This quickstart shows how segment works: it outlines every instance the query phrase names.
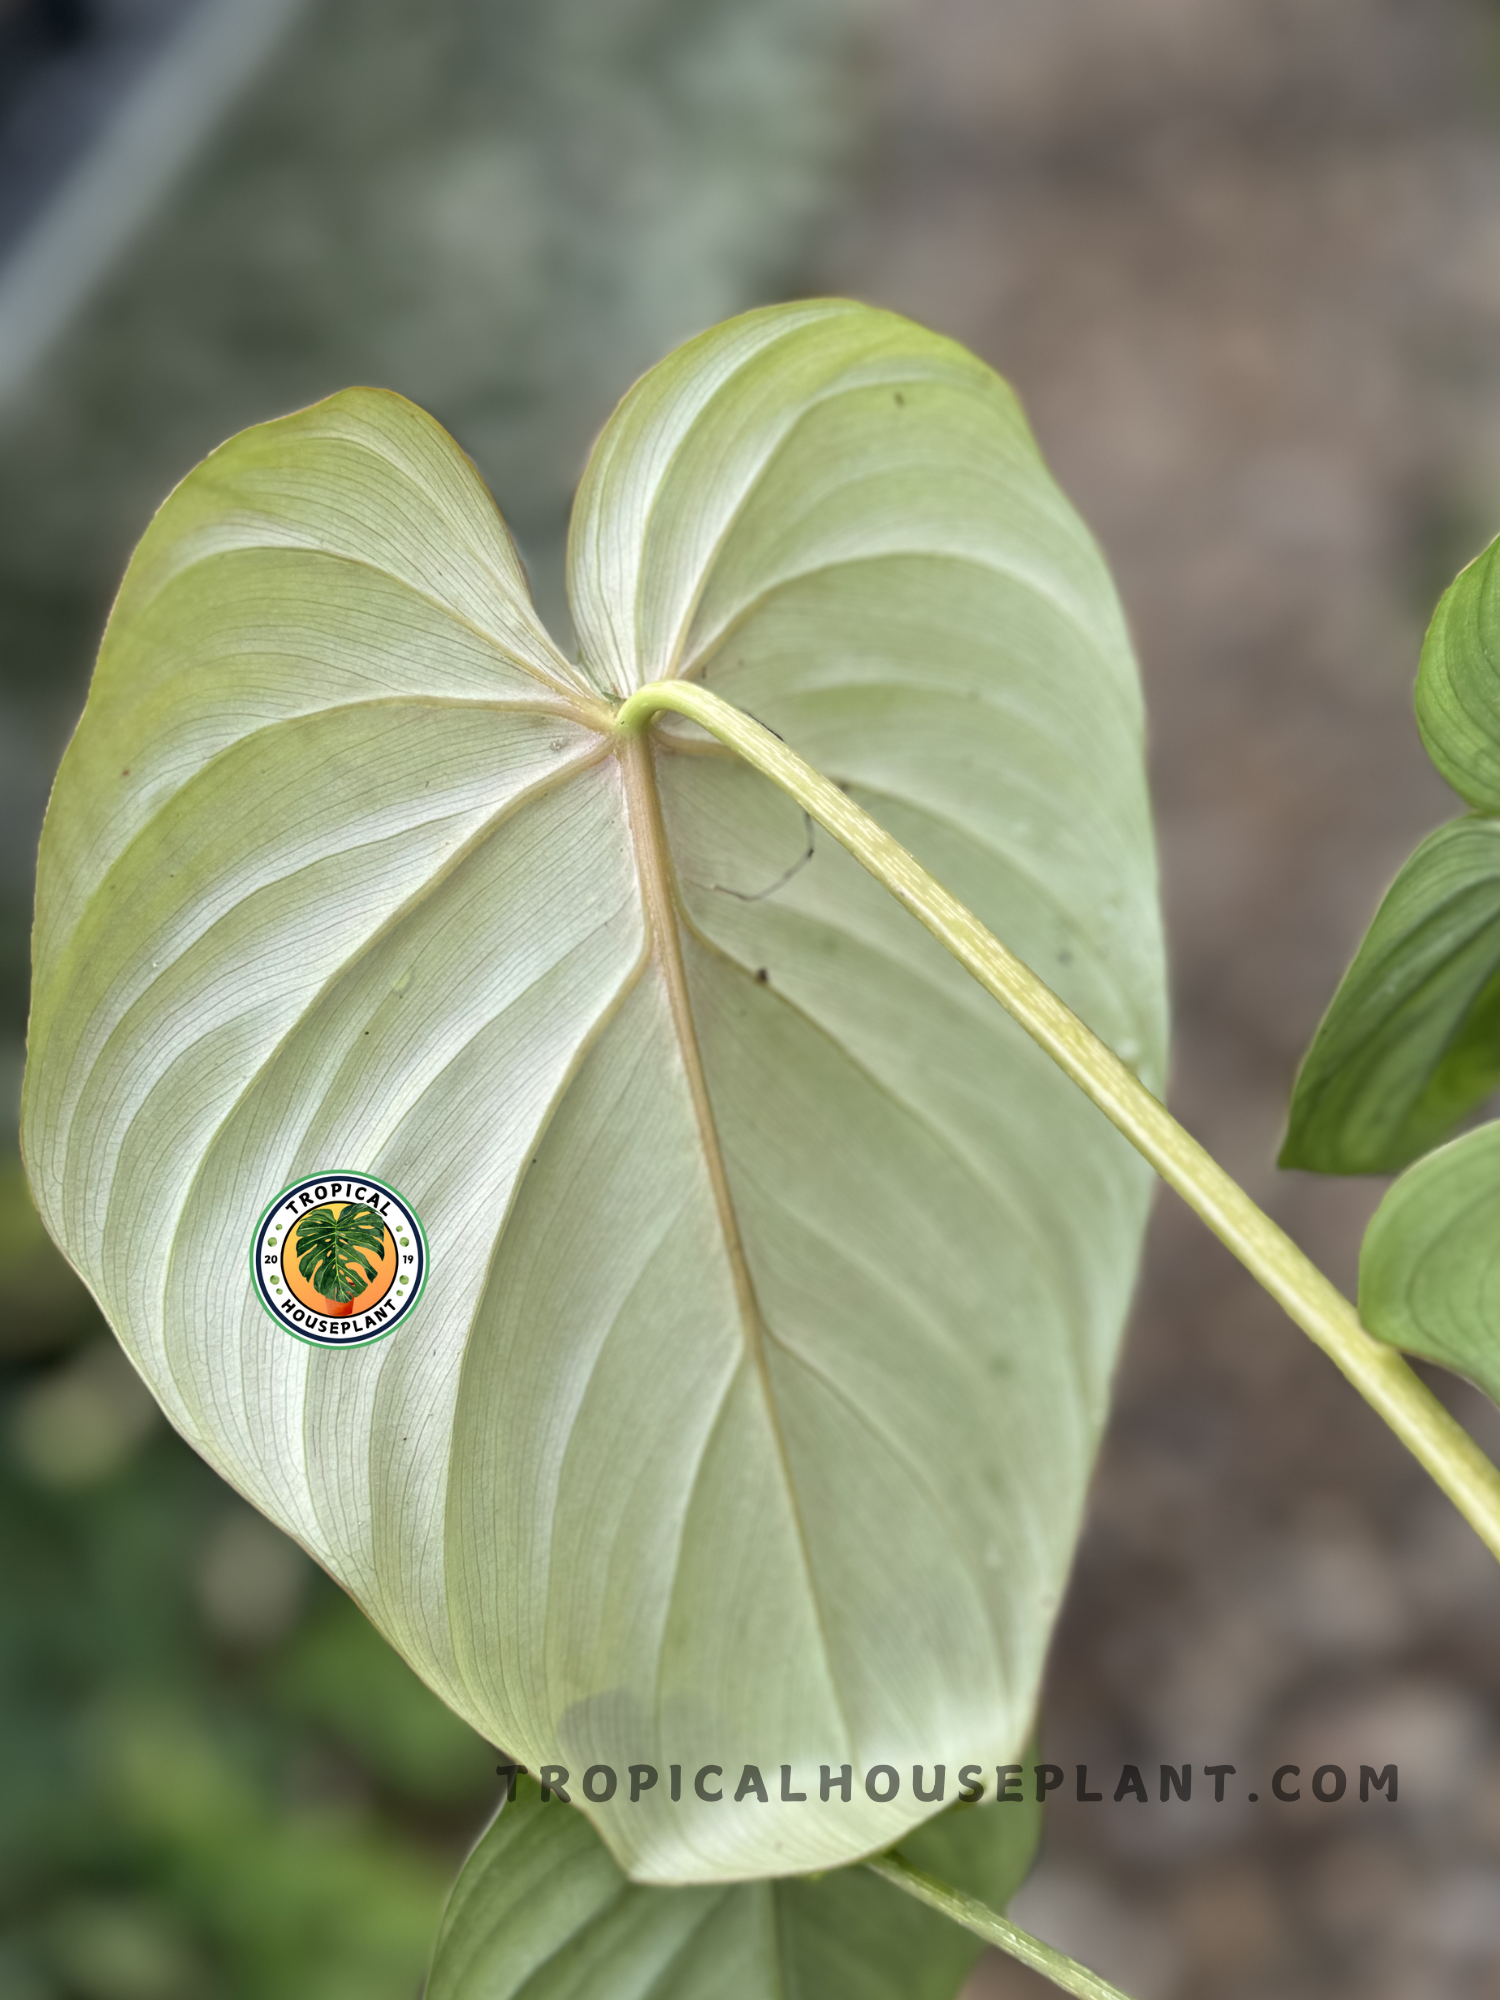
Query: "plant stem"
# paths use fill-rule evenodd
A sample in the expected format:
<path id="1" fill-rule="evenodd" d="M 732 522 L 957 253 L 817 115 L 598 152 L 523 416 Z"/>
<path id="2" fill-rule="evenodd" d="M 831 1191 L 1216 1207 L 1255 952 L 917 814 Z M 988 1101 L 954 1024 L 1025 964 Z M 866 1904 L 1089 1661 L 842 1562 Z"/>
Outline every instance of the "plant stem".
<path id="1" fill-rule="evenodd" d="M 1373 1339 L 1361 1324 L 1356 1309 L 1093 1032 L 869 815 L 764 727 L 698 683 L 675 680 L 647 684 L 623 702 L 615 715 L 616 731 L 633 735 L 663 709 L 691 718 L 787 793 L 891 892 L 1003 1006 L 1106 1115 L 1352 1383 L 1421 1463 L 1496 1556 L 1500 1558 L 1500 1473 L 1395 1350 Z"/>
<path id="2" fill-rule="evenodd" d="M 1128 2000 L 1121 1990 L 1017 1926 L 979 1900 L 954 1889 L 923 1873 L 891 1853 L 864 1864 L 875 1874 L 1048 1978 L 1061 1989 L 1084 2000 Z"/>

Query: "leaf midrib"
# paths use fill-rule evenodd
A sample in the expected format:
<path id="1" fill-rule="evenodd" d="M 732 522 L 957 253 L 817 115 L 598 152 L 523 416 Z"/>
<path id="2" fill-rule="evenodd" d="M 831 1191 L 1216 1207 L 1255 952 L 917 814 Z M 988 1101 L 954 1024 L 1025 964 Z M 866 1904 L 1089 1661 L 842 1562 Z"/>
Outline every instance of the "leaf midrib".
<path id="1" fill-rule="evenodd" d="M 810 1542 L 768 1363 L 765 1328 L 737 1216 L 693 1014 L 682 948 L 682 913 L 662 812 L 650 736 L 641 732 L 618 743 L 619 758 L 650 946 L 660 967 L 694 1111 L 699 1138 L 736 1295 L 744 1341 L 759 1382 L 806 1579 L 809 1600 L 827 1667 L 833 1701 L 850 1744 L 856 1739 L 843 1700 L 813 1563 Z"/>

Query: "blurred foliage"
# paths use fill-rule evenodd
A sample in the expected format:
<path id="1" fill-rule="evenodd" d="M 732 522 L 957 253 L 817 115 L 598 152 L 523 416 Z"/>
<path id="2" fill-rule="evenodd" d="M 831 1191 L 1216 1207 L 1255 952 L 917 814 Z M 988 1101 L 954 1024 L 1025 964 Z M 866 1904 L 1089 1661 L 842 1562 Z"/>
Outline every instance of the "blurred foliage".
<path id="1" fill-rule="evenodd" d="M 799 256 L 860 129 L 855 0 L 333 0 L 314 0 L 285 48 L 122 269 L 0 423 L 0 1077 L 13 1133 L 34 844 L 51 770 L 79 705 L 111 592 L 149 513 L 188 467 L 232 431 L 360 380 L 392 386 L 432 409 L 473 453 L 516 530 L 549 618 L 559 620 L 562 539 L 571 492 L 592 436 L 629 380 L 693 330 L 796 285 Z M 0 1153 L 0 1968 L 4 2000 L 383 2000 L 417 1993 L 446 1884 L 495 1797 L 494 1755 L 417 1683 L 335 1586 L 221 1485 L 166 1428 L 36 1220 L 14 1150 Z"/>
<path id="2" fill-rule="evenodd" d="M 0 1365 L 70 1344 L 93 1326 L 96 1315 L 86 1288 L 53 1247 L 31 1200 L 19 1154 L 0 1151 Z M 6 1136 L 13 1148 L 14 1115 Z"/>
<path id="3" fill-rule="evenodd" d="M 101 1336 L 51 1370 L 12 1371 L 0 1399 L 0 1742 L 0 1990 L 11 2000 L 258 2000 L 295 1993 L 377 2000 L 416 1993 L 448 1876 L 496 1787 L 493 1753 L 416 1681 L 347 1599 L 299 1551 L 235 1499 L 164 1426 L 112 1343 Z"/>

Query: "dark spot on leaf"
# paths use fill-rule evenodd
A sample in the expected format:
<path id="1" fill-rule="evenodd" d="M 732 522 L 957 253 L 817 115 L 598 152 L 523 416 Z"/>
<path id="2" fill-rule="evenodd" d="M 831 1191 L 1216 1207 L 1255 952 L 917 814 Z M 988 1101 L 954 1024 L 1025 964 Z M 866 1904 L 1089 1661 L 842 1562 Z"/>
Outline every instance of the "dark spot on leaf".
<path id="1" fill-rule="evenodd" d="M 904 394 L 897 390 L 894 394 L 894 400 L 897 405 L 904 407 L 906 400 Z"/>
<path id="2" fill-rule="evenodd" d="M 1071 949 L 1064 949 L 1059 952 L 1059 962 L 1065 965 L 1073 963 L 1073 954 Z"/>
<path id="3" fill-rule="evenodd" d="M 728 894 L 745 902 L 758 902 L 774 894 L 788 883 L 813 857 L 815 849 L 815 828 L 812 820 L 805 810 L 802 815 L 807 836 L 807 845 L 802 855 L 780 876 L 766 888 L 756 892 L 749 893 L 721 884 L 712 885 L 716 891 Z"/>
<path id="4" fill-rule="evenodd" d="M 127 777 L 131 774 L 128 766 L 121 773 L 122 777 Z"/>
<path id="5" fill-rule="evenodd" d="M 769 975 L 767 967 L 758 968 L 754 976 L 757 983 L 769 984 Z"/>

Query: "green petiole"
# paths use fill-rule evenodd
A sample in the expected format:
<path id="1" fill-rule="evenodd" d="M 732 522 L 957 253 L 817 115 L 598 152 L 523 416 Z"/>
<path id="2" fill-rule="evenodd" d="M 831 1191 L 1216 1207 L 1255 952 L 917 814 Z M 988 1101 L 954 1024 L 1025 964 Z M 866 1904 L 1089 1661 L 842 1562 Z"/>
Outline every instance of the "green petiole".
<path id="1" fill-rule="evenodd" d="M 891 1854 L 864 1864 L 875 1874 L 1048 1978 L 1059 1988 L 1084 2000 L 1129 2000 L 1121 1990 L 1013 1923 L 978 1900 L 948 1886 Z"/>
<path id="2" fill-rule="evenodd" d="M 1376 1341 L 1362 1327 L 1356 1309 L 1092 1031 L 869 815 L 763 726 L 698 683 L 674 680 L 650 683 L 627 698 L 614 715 L 616 732 L 636 735 L 658 711 L 670 710 L 693 720 L 787 793 L 897 898 L 1006 1009 L 1119 1129 L 1363 1395 L 1463 1514 L 1493 1554 L 1500 1558 L 1500 1473 L 1395 1350 Z"/>

